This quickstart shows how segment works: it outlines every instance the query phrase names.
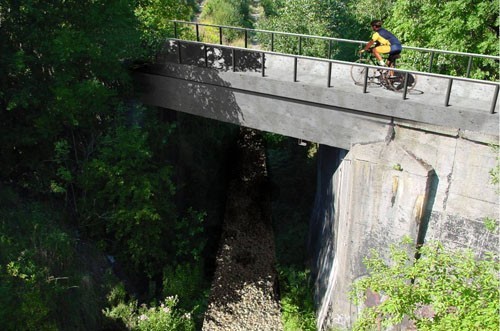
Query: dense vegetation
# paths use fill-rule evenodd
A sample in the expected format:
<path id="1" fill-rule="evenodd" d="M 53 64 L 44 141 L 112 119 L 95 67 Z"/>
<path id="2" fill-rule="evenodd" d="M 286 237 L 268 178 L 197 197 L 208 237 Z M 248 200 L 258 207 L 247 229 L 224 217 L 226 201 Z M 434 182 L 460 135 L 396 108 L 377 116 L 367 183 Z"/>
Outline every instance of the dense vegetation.
<path id="1" fill-rule="evenodd" d="M 499 311 L 499 289 L 500 285 L 498 257 L 491 253 L 480 259 L 470 250 L 453 250 L 445 248 L 438 242 L 428 242 L 418 250 L 419 258 L 415 260 L 412 247 L 413 241 L 408 238 L 399 245 L 391 245 L 390 263 L 377 252 L 373 252 L 365 261 L 371 275 L 356 281 L 352 293 L 353 300 L 357 305 L 362 305 L 368 291 L 380 294 L 383 298 L 379 304 L 365 308 L 354 326 L 353 330 L 375 330 L 379 327 L 385 328 L 398 325 L 407 317 L 418 330 L 498 330 L 500 326 Z"/>
<path id="2" fill-rule="evenodd" d="M 473 0 L 451 0 L 447 1 L 425 0 L 414 1 L 400 0 L 369 1 L 331 0 L 320 1 L 298 0 L 294 1 L 274 0 L 261 1 L 265 7 L 266 19 L 259 21 L 259 28 L 276 31 L 290 32 L 309 35 L 316 35 L 358 40 L 368 40 L 371 33 L 369 23 L 374 19 L 384 19 L 384 27 L 391 31 L 402 41 L 403 45 L 499 56 L 500 48 L 498 41 L 500 24 L 497 0 L 482 1 L 476 5 Z M 304 38 L 300 54 L 334 58 L 352 61 L 356 56 L 357 45 L 340 42 L 333 44 L 329 53 L 327 42 Z M 468 62 L 468 57 L 449 55 L 438 55 L 434 60 L 433 72 L 439 73 L 465 75 Z M 471 69 L 471 77 L 492 80 L 498 79 L 498 61 L 475 59 Z M 428 71 L 430 53 L 405 50 L 402 59 L 412 69 Z M 298 54 L 298 38 L 281 36 L 275 39 L 275 50 Z M 263 35 L 261 39 L 264 45 L 270 45 L 270 35 Z"/>
<path id="3" fill-rule="evenodd" d="M 190 312 L 202 304 L 208 284 L 204 265 L 206 237 L 201 234 L 210 230 L 217 217 L 218 193 L 206 201 L 197 196 L 185 202 L 180 199 L 195 190 L 185 183 L 188 178 L 180 170 L 187 157 L 177 149 L 178 144 L 190 145 L 195 134 L 205 131 L 214 156 L 193 154 L 199 167 L 216 168 L 223 165 L 227 138 L 233 130 L 218 124 L 210 125 L 179 119 L 175 123 L 155 109 L 144 109 L 133 100 L 132 87 L 127 65 L 135 61 L 146 61 L 154 55 L 160 40 L 173 29 L 165 23 L 170 18 L 190 19 L 195 9 L 194 1 L 145 0 L 136 2 L 110 1 L 77 2 L 45 1 L 0 2 L 1 39 L 0 128 L 3 137 L 0 149 L 0 191 L 2 198 L 0 213 L 0 291 L 2 328 L 8 330 L 88 330 L 130 328 L 141 329 L 140 323 L 127 322 L 133 317 L 141 318 L 140 305 L 136 315 L 119 307 L 152 302 L 153 306 L 168 305 Z M 188 320 L 188 326 L 200 321 L 195 310 Z M 198 182 L 204 190 L 212 187 L 207 178 Z M 165 302 L 164 297 L 178 295 L 178 301 Z M 180 320 L 176 314 L 166 316 L 173 321 Z M 212 179 L 223 183 L 223 178 L 216 174 Z M 100 313 L 105 306 L 109 307 L 106 317 Z M 195 168 L 196 177 L 204 173 Z"/>
<path id="4" fill-rule="evenodd" d="M 166 36 L 174 34 L 169 19 L 191 20 L 198 9 L 196 0 L 66 1 L 53 0 L 17 1 L 0 0 L 0 160 L 0 319 L 4 330 L 193 330 L 199 327 L 210 279 L 211 263 L 217 242 L 217 238 L 223 207 L 225 177 L 235 128 L 227 125 L 143 107 L 134 100 L 128 65 L 151 60 Z M 386 0 L 374 7 L 370 1 L 261 0 L 266 19 L 259 22 L 258 28 L 367 40 L 369 32 L 366 25 L 373 15 L 386 14 L 387 28 L 395 30 L 406 44 L 472 52 L 498 54 L 498 17 L 493 0 L 472 6 L 472 1 L 456 0 L 439 3 L 433 0 L 418 1 Z M 297 184 L 286 182 L 298 168 L 314 176 L 314 146 L 300 148 L 291 140 L 269 136 L 269 160 L 274 179 L 283 189 L 273 206 L 277 238 L 285 322 L 289 329 L 314 330 L 313 308 L 304 260 L 305 235 L 313 188 L 300 183 L 304 190 L 298 197 L 290 188 Z M 251 27 L 251 0 L 207 0 L 201 18 L 210 23 Z M 312 43 L 303 45 L 303 55 L 325 55 L 327 44 Z M 475 67 L 477 77 L 496 77 L 495 63 Z M 350 59 L 354 50 L 336 45 L 332 57 Z M 286 40 L 277 40 L 277 49 L 297 52 L 296 44 Z M 440 59 L 440 70 L 456 70 L 452 60 Z M 224 38 L 236 40 L 242 36 L 227 33 Z M 218 32 L 214 30 L 206 34 L 218 39 Z M 314 183 L 310 178 L 303 176 L 301 180 Z"/>

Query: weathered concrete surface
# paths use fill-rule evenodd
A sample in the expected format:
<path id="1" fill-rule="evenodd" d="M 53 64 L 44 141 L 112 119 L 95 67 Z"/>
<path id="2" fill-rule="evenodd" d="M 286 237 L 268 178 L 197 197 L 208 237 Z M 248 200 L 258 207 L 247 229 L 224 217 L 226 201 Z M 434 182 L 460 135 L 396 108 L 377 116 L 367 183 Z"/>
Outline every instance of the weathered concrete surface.
<path id="1" fill-rule="evenodd" d="M 347 293 L 352 282 L 366 274 L 362 260 L 371 248 L 386 254 L 390 244 L 399 242 L 404 235 L 409 235 L 416 243 L 439 239 L 449 247 L 470 247 L 480 255 L 487 251 L 498 251 L 499 235 L 487 230 L 483 220 L 488 217 L 498 220 L 499 202 L 495 188 L 490 182 L 489 172 L 495 165 L 496 154 L 488 145 L 467 140 L 460 137 L 433 134 L 412 128 L 396 125 L 394 140 L 387 145 L 383 143 L 354 146 L 339 165 L 338 152 L 333 149 L 320 148 L 319 176 L 328 188 L 319 186 L 316 201 L 323 201 L 322 205 L 316 205 L 329 213 L 315 213 L 312 220 L 311 235 L 318 243 L 312 248 L 315 283 L 315 296 L 318 307 L 318 329 L 323 330 L 333 327 L 347 328 L 351 326 L 357 315 L 357 308 L 348 299 Z"/>
<path id="2" fill-rule="evenodd" d="M 289 100 L 269 95 L 257 94 L 242 90 L 237 90 L 218 85 L 212 85 L 163 76 L 146 74 L 136 74 L 136 82 L 149 89 L 142 94 L 143 101 L 148 104 L 185 112 L 264 131 L 271 132 L 348 149 L 352 144 L 376 141 L 384 141 L 390 129 L 390 119 L 317 104 L 303 102 L 299 100 Z"/>
<path id="3" fill-rule="evenodd" d="M 327 278 L 317 278 L 316 289 L 327 289 L 316 292 L 316 299 L 319 305 L 318 316 L 318 325 L 324 329 L 330 326 L 349 327 L 356 316 L 357 308 L 349 302 L 348 293 L 352 282 L 366 273 L 362 260 L 368 255 L 371 249 L 382 250 L 390 244 L 400 241 L 403 236 L 408 235 L 417 240 L 419 225 L 424 217 L 425 205 L 429 196 L 429 189 L 433 176 L 431 167 L 416 158 L 397 143 L 393 142 L 389 144 L 381 143 L 354 146 L 345 158 L 333 177 L 332 183 L 335 193 L 335 198 L 332 202 L 335 210 L 333 232 L 333 247 L 325 248 L 333 251 L 333 263 Z M 330 253 L 328 259 L 332 258 Z"/>
<path id="4" fill-rule="evenodd" d="M 437 180 L 432 188 L 434 192 L 433 202 L 428 207 L 431 214 L 426 232 L 426 239 L 439 239 L 451 247 L 472 247 L 479 253 L 485 251 L 498 251 L 499 238 L 485 228 L 484 219 L 488 217 L 499 220 L 499 197 L 496 186 L 491 183 L 490 170 L 496 166 L 496 154 L 490 146 L 465 139 L 428 134 L 417 131 L 396 127 L 396 141 L 407 149 L 411 151 L 425 162 L 432 165 L 436 174 Z"/>

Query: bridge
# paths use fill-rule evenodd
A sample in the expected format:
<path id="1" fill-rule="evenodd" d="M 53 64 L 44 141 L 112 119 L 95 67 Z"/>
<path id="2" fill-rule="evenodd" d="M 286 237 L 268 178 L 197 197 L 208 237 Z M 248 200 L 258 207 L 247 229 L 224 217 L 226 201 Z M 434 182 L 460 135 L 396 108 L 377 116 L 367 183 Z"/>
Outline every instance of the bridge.
<path id="1" fill-rule="evenodd" d="M 372 248 L 384 253 L 390 243 L 398 242 L 404 235 L 412 237 L 416 245 L 435 238 L 452 247 L 471 247 L 480 255 L 487 251 L 497 251 L 498 233 L 486 231 L 485 217 L 498 219 L 499 202 L 495 186 L 491 185 L 489 171 L 495 167 L 497 155 L 488 144 L 498 144 L 499 130 L 498 82 L 467 78 L 477 58 L 487 58 L 498 63 L 499 57 L 421 49 L 412 49 L 429 54 L 429 69 L 433 68 L 436 54 L 442 52 L 468 58 L 464 76 L 453 76 L 408 69 L 398 69 L 400 73 L 416 75 L 418 81 L 412 90 L 405 86 L 400 92 L 390 91 L 369 83 L 366 77 L 361 85 L 355 85 L 349 74 L 354 63 L 332 59 L 329 54 L 323 58 L 300 55 L 305 38 L 318 38 L 328 43 L 339 42 L 360 44 L 364 42 L 289 34 L 298 39 L 298 54 L 279 53 L 273 50 L 273 41 L 280 32 L 270 32 L 271 49 L 258 49 L 249 42 L 254 31 L 238 28 L 207 25 L 218 32 L 219 40 L 203 41 L 202 24 L 191 23 L 190 41 L 183 38 L 175 21 L 175 38 L 168 39 L 163 50 L 152 64 L 138 68 L 134 73 L 136 85 L 145 104 L 171 109 L 251 128 L 280 134 L 318 143 L 318 175 L 316 199 L 310 226 L 310 245 L 319 331 L 334 327 L 345 328 L 351 326 L 358 310 L 349 300 L 347 294 L 353 281 L 367 273 L 362 260 Z M 240 47 L 223 45 L 223 30 L 231 28 L 240 31 L 244 42 Z"/>
<path id="2" fill-rule="evenodd" d="M 245 32 L 245 47 L 239 47 L 173 38 L 167 41 L 163 52 L 158 55 L 156 62 L 136 74 L 136 80 L 141 87 L 144 103 L 190 113 L 253 128 L 346 149 L 354 144 L 383 140 L 392 125 L 421 126 L 431 130 L 444 130 L 453 134 L 469 137 L 479 134 L 498 135 L 498 96 L 499 84 L 495 82 L 408 70 L 397 70 L 415 75 L 417 80 L 416 87 L 409 91 L 405 89 L 398 93 L 365 83 L 360 86 L 354 84 L 350 73 L 353 63 L 349 62 L 267 51 L 247 47 L 248 28 Z M 472 58 L 483 55 L 451 52 Z M 199 23 L 193 23 L 196 27 L 196 36 L 200 40 Z M 353 43 L 363 43 L 359 41 L 347 41 Z M 420 49 L 429 52 L 439 51 Z"/>

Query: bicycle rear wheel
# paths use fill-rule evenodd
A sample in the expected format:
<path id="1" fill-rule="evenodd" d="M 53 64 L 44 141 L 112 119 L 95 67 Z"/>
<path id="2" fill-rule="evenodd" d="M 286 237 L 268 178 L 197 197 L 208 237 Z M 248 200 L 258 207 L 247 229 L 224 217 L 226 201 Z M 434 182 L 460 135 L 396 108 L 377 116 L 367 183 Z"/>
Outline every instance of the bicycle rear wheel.
<path id="1" fill-rule="evenodd" d="M 405 81 L 405 74 L 401 72 L 394 72 L 394 76 L 386 78 L 387 85 L 391 90 L 398 91 L 402 91 L 404 87 Z M 409 91 L 415 87 L 416 83 L 416 76 L 411 74 L 408 74 L 408 79 L 407 90 Z"/>
<path id="2" fill-rule="evenodd" d="M 351 77 L 355 84 L 358 85 L 363 85 L 364 83 L 364 79 L 366 70 L 368 70 L 368 83 L 373 83 L 373 81 L 377 74 L 377 70 L 373 68 L 368 68 L 360 66 L 354 65 L 351 68 Z M 372 63 L 367 59 L 361 58 L 363 59 L 358 59 L 355 63 L 367 65 L 371 65 Z"/>

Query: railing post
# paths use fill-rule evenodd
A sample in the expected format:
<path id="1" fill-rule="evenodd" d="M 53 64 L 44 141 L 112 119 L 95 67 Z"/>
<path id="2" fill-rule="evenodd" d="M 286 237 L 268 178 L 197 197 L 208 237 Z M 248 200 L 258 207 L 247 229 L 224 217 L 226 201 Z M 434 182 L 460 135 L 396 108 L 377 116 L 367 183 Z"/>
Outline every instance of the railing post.
<path id="1" fill-rule="evenodd" d="M 332 66 L 332 62 L 328 62 L 328 73 L 327 86 L 328 88 L 331 87 L 331 80 Z"/>
<path id="2" fill-rule="evenodd" d="M 181 64 L 182 64 L 181 49 L 181 43 L 179 39 L 177 42 L 178 59 L 178 63 Z"/>
<path id="3" fill-rule="evenodd" d="M 367 93 L 368 76 L 369 68 L 367 67 L 365 67 L 364 76 L 364 82 L 363 93 Z"/>
<path id="4" fill-rule="evenodd" d="M 205 67 L 208 67 L 208 56 L 207 47 L 208 47 L 205 43 L 204 48 L 204 55 L 205 63 Z"/>
<path id="5" fill-rule="evenodd" d="M 245 37 L 244 43 L 246 49 L 248 45 L 248 31 L 249 30 L 245 29 L 245 34 L 244 39 Z"/>
<path id="6" fill-rule="evenodd" d="M 222 34 L 222 28 L 223 27 L 219 26 L 219 43 L 221 46 L 223 42 L 222 39 L 223 35 Z"/>
<path id="7" fill-rule="evenodd" d="M 328 51 L 328 59 L 331 59 L 332 45 L 332 40 L 329 40 Z"/>
<path id="8" fill-rule="evenodd" d="M 298 58 L 296 57 L 294 57 L 294 77 L 293 81 L 296 82 L 297 82 L 297 74 Z"/>
<path id="9" fill-rule="evenodd" d="M 199 25 L 200 24 L 196 23 L 196 34 L 197 42 L 201 41 L 200 40 L 199 35 Z"/>
<path id="10" fill-rule="evenodd" d="M 297 55 L 302 55 L 302 38 L 303 37 L 299 36 L 299 50 L 298 48 L 299 54 Z"/>
<path id="11" fill-rule="evenodd" d="M 449 106 L 449 102 L 450 98 L 452 85 L 453 84 L 453 80 L 451 77 L 449 80 L 446 96 L 445 103 L 445 107 L 447 107 Z"/>
<path id="12" fill-rule="evenodd" d="M 467 69 L 466 77 L 469 78 L 470 76 L 470 72 L 472 65 L 473 58 L 471 55 L 469 58 Z"/>
<path id="13" fill-rule="evenodd" d="M 431 72 L 432 72 L 432 68 L 434 59 L 434 52 L 431 52 L 430 61 L 429 67 L 428 71 Z"/>
<path id="14" fill-rule="evenodd" d="M 271 52 L 274 52 L 274 33 L 271 32 Z"/>
<path id="15" fill-rule="evenodd" d="M 403 99 L 404 100 L 406 100 L 408 84 L 409 73 L 407 72 L 405 72 L 404 81 Z"/>
<path id="16" fill-rule="evenodd" d="M 176 39 L 178 38 L 177 23 L 178 22 L 174 21 L 174 38 Z"/>
<path id="17" fill-rule="evenodd" d="M 496 85 L 494 95 L 492 102 L 492 105 L 490 110 L 490 114 L 494 114 L 495 112 L 496 105 L 499 93 L 499 90 L 500 86 L 498 85 Z"/>
<path id="18" fill-rule="evenodd" d="M 236 53 L 234 47 L 232 50 L 232 64 L 233 72 L 237 71 L 236 70 Z"/>
<path id="19" fill-rule="evenodd" d="M 262 77 L 265 77 L 265 54 L 263 51 L 261 54 L 261 60 L 262 62 L 261 67 Z"/>

